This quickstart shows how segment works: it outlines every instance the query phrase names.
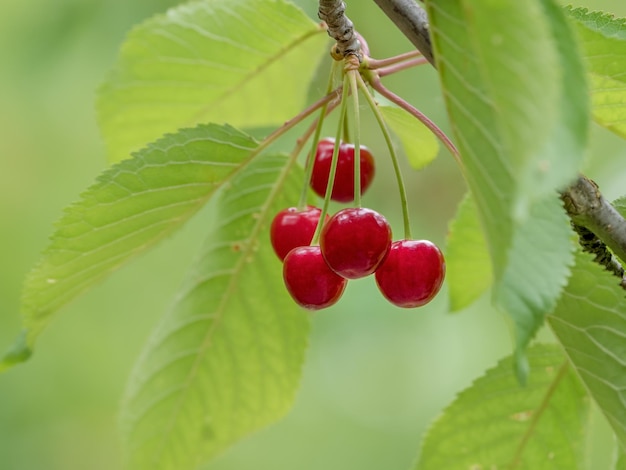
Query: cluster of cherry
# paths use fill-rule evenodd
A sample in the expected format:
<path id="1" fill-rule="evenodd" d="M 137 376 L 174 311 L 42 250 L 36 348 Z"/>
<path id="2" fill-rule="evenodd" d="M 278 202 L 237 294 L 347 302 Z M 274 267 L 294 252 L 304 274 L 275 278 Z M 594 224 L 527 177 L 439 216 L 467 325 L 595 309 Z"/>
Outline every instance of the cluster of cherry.
<path id="1" fill-rule="evenodd" d="M 283 276 L 286 287 L 296 303 L 307 309 L 315 310 L 332 306 L 341 296 L 349 279 L 355 279 L 374 274 L 379 290 L 394 305 L 407 308 L 421 306 L 429 302 L 438 292 L 444 279 L 445 267 L 443 255 L 436 245 L 426 240 L 401 240 L 392 242 L 392 233 L 389 223 L 382 215 L 371 209 L 356 207 L 342 209 L 331 217 L 325 216 L 319 235 L 319 244 L 311 244 L 318 228 L 322 212 L 318 207 L 308 206 L 304 208 L 290 207 L 279 212 L 272 221 L 270 236 L 274 250 L 283 263 Z M 354 169 L 355 145 L 341 142 L 331 195 L 331 199 L 341 202 L 351 202 L 354 197 Z M 317 194 L 324 196 L 328 183 L 335 140 L 327 138 L 320 141 L 317 147 L 310 185 Z M 369 186 L 375 173 L 375 162 L 367 147 L 360 146 L 360 189 L 362 194 Z"/>

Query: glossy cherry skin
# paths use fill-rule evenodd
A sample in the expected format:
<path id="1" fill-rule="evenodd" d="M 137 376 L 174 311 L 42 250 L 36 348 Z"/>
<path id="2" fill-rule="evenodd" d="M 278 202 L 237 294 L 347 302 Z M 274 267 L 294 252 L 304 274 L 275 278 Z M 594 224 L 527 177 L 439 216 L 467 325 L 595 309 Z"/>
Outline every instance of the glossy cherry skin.
<path id="1" fill-rule="evenodd" d="M 331 199 L 338 202 L 349 202 L 354 200 L 354 167 L 355 149 L 354 144 L 340 142 L 337 166 L 334 183 L 331 195 Z M 327 138 L 319 141 L 315 158 L 312 177 L 310 183 L 311 187 L 319 196 L 324 197 L 328 183 L 334 146 L 334 139 Z M 360 171 L 361 195 L 365 192 L 370 185 L 375 173 L 375 165 L 373 156 L 367 147 L 360 146 Z"/>
<path id="2" fill-rule="evenodd" d="M 286 208 L 279 212 L 273 219 L 270 229 L 270 239 L 275 252 L 282 261 L 291 250 L 299 246 L 306 246 L 310 244 L 317 226 L 321 213 L 321 209 L 312 206 L 308 206 L 303 210 L 293 207 Z"/>
<path id="3" fill-rule="evenodd" d="M 296 303 L 305 309 L 318 310 L 331 306 L 337 302 L 345 290 L 347 280 L 336 274 L 329 268 L 324 260 L 319 246 L 301 246 L 290 251 L 284 260 L 283 269 L 283 277 L 286 288 Z"/>
<path id="4" fill-rule="evenodd" d="M 401 240 L 392 243 L 391 249 L 386 259 L 375 273 L 375 278 L 380 291 L 390 302 L 399 307 L 408 308 L 423 306 L 434 298 L 441 288 L 445 275 L 445 261 L 443 255 L 437 246 L 428 240 Z"/>
<path id="5" fill-rule="evenodd" d="M 380 214 L 370 209 L 362 208 L 347 208 L 338 212 L 327 221 L 322 230 L 320 237 L 320 244 L 323 256 L 330 268 L 338 274 L 348 279 L 354 279 L 363 277 L 373 273 L 386 257 L 390 249 L 392 232 L 387 220 Z"/>

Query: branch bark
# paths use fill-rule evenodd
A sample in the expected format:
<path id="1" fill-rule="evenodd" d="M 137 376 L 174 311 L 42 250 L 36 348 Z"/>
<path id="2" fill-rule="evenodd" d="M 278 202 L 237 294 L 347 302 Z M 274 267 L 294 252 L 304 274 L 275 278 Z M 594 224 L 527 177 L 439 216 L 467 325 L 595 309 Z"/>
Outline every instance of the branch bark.
<path id="1" fill-rule="evenodd" d="M 626 221 L 616 209 L 602 196 L 596 183 L 581 174 L 575 183 L 561 193 L 561 197 L 564 202 L 564 206 L 574 225 L 585 227 L 591 231 L 623 261 L 626 261 Z"/>
<path id="2" fill-rule="evenodd" d="M 626 262 L 626 221 L 616 209 L 603 197 L 595 183 L 582 174 L 575 182 L 560 192 L 566 210 L 575 228 L 581 237 L 581 243 L 585 249 L 584 238 L 589 238 L 589 234 L 583 230 L 583 235 L 577 228 L 584 228 L 591 232 L 623 262 Z M 436 68 L 429 32 L 429 26 L 426 11 L 414 0 L 374 0 L 379 7 L 429 61 Z M 607 260 L 604 267 L 617 274 L 623 271 L 618 261 L 605 255 L 602 259 Z M 598 250 L 593 252 L 598 256 Z M 595 244 L 596 250 L 600 248 Z M 626 284 L 623 279 L 623 286 Z"/>
<path id="3" fill-rule="evenodd" d="M 355 55 L 361 59 L 361 49 L 357 34 L 355 32 L 352 21 L 345 15 L 345 2 L 337 0 L 320 0 L 319 5 L 318 14 L 319 18 L 327 24 L 329 36 L 335 40 L 337 45 L 337 51 L 343 58 L 351 54 Z"/>
<path id="4" fill-rule="evenodd" d="M 416 0 L 373 0 L 396 26 L 412 43 L 433 66 L 435 65 L 429 31 L 429 25 L 426 12 L 416 3 Z"/>

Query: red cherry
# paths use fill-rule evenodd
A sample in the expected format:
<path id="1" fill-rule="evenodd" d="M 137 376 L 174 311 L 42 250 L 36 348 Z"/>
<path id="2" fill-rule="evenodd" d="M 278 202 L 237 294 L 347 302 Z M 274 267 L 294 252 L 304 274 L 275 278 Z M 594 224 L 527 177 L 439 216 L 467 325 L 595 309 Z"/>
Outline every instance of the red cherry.
<path id="1" fill-rule="evenodd" d="M 354 279 L 366 276 L 373 273 L 387 256 L 391 243 L 391 229 L 385 218 L 374 210 L 363 208 L 347 208 L 338 212 L 325 223 L 320 236 L 320 245 L 324 258 L 331 269 L 343 277 L 350 279 Z"/>
<path id="2" fill-rule="evenodd" d="M 418 307 L 424 305 L 432 300 L 441 288 L 445 275 L 445 261 L 443 255 L 437 246 L 428 240 L 401 240 L 392 243 L 391 249 L 386 259 L 375 273 L 375 278 L 380 291 L 392 303 L 397 306 L 407 308 Z"/>
<path id="3" fill-rule="evenodd" d="M 327 265 L 323 258 L 319 246 L 301 246 L 290 251 L 284 260 L 283 271 L 283 278 L 288 291 L 296 303 L 307 309 L 316 310 L 328 307 L 336 303 L 342 295 L 348 281 L 334 273 Z"/>
<path id="4" fill-rule="evenodd" d="M 337 167 L 331 197 L 332 201 L 347 202 L 353 201 L 354 195 L 354 161 L 355 149 L 354 144 L 340 142 Z M 334 139 L 327 138 L 320 140 L 317 148 L 310 185 L 317 194 L 324 198 L 328 183 L 334 145 Z M 370 185 L 375 173 L 375 166 L 374 159 L 367 147 L 360 146 L 360 171 L 361 195 L 365 192 Z"/>
<path id="5" fill-rule="evenodd" d="M 294 248 L 301 246 L 308 246 L 311 242 L 321 214 L 321 209 L 312 206 L 308 206 L 303 210 L 293 207 L 282 210 L 273 219 L 270 230 L 270 239 L 275 252 L 280 259 L 284 260 L 285 256 Z"/>

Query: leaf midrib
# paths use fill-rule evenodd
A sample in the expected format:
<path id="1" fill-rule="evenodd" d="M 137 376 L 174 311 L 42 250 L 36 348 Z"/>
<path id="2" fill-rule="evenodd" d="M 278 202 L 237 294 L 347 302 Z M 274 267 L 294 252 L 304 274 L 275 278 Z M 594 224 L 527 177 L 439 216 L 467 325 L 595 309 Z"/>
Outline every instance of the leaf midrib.
<path id="1" fill-rule="evenodd" d="M 215 312 L 213 321 L 197 351 L 197 356 L 185 382 L 180 388 L 182 392 L 176 401 L 170 422 L 163 433 L 158 446 L 159 451 L 154 456 L 154 462 L 159 461 L 162 454 L 165 450 L 165 442 L 175 426 L 185 401 L 186 396 L 191 387 L 192 382 L 196 379 L 201 362 L 211 345 L 213 337 L 221 322 L 225 313 L 226 307 L 236 289 L 237 282 L 243 271 L 243 267 L 248 264 L 249 257 L 255 254 L 254 243 L 247 243 L 233 269 L 233 274 L 226 288 L 223 296 Z M 291 169 L 295 163 L 297 155 L 292 155 L 283 168 L 273 188 L 265 202 L 261 207 L 260 214 L 248 240 L 254 240 L 258 237 L 267 217 L 270 206 L 279 193 Z"/>
<path id="2" fill-rule="evenodd" d="M 565 360 L 559 368 L 558 372 L 549 387 L 540 405 L 532 415 L 531 421 L 520 441 L 510 465 L 508 466 L 509 470 L 515 470 L 521 463 L 522 456 L 544 413 L 548 408 L 551 401 L 560 384 L 567 374 L 569 367 L 569 361 Z"/>
<path id="3" fill-rule="evenodd" d="M 257 68 L 252 70 L 236 84 L 223 92 L 220 96 L 208 103 L 187 121 L 186 126 L 190 125 L 201 120 L 210 107 L 215 107 L 225 100 L 230 96 L 241 89 L 254 78 L 259 75 L 271 65 L 278 61 L 282 56 L 292 51 L 302 43 L 311 38 L 324 31 L 319 25 L 317 28 L 308 32 L 281 49 L 273 55 L 269 56 L 267 60 Z"/>

